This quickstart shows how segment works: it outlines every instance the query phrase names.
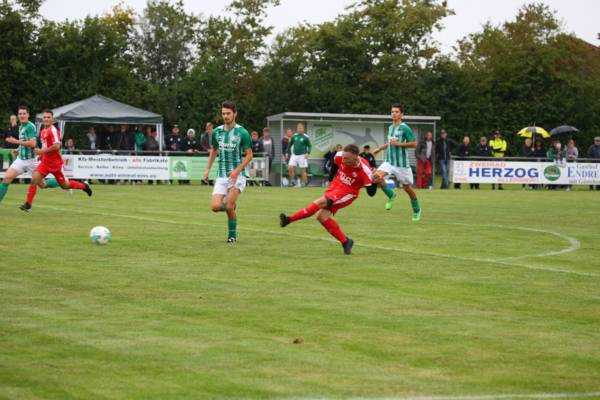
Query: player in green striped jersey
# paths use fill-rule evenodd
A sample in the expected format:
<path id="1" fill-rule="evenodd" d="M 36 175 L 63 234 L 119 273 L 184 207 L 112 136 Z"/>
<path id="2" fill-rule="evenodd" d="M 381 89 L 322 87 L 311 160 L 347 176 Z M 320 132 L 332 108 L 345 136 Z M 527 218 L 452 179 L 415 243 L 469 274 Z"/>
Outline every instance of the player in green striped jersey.
<path id="1" fill-rule="evenodd" d="M 388 198 L 386 205 L 387 211 L 392 208 L 393 201 L 396 195 L 391 188 L 387 188 L 386 177 L 393 174 L 401 185 L 410 198 L 413 214 L 412 220 L 416 222 L 420 220 L 421 214 L 421 209 L 415 192 L 412 190 L 413 178 L 412 170 L 409 163 L 407 148 L 416 148 L 416 140 L 411 128 L 406 124 L 402 122 L 404 111 L 402 105 L 395 103 L 391 108 L 392 125 L 389 126 L 388 131 L 387 142 L 374 150 L 373 155 L 386 149 L 385 159 L 381 166 L 376 170 L 374 180 L 382 189 Z"/>
<path id="2" fill-rule="evenodd" d="M 30 116 L 28 107 L 23 105 L 18 107 L 18 118 L 20 123 L 19 128 L 19 140 L 12 137 L 7 138 L 6 141 L 13 144 L 18 144 L 17 153 L 17 157 L 6 172 L 0 184 L 0 204 L 8 190 L 9 185 L 15 178 L 24 173 L 28 172 L 33 174 L 38 164 L 37 157 L 34 151 L 37 144 L 37 135 L 35 125 L 28 120 Z M 59 185 L 55 179 L 48 179 L 42 183 L 43 187 L 55 187 Z"/>
<path id="3" fill-rule="evenodd" d="M 211 208 L 214 212 L 226 211 L 228 218 L 228 236 L 227 243 L 235 243 L 237 239 L 236 229 L 237 225 L 236 202 L 239 195 L 244 189 L 246 185 L 247 171 L 246 169 L 253 157 L 251 139 L 247 130 L 236 123 L 237 110 L 235 104 L 229 101 L 223 101 L 221 111 L 224 124 L 213 130 L 212 141 L 212 146 L 203 180 L 208 181 L 209 172 L 216 157 L 218 156 L 218 176 L 215 183 L 212 195 Z"/>

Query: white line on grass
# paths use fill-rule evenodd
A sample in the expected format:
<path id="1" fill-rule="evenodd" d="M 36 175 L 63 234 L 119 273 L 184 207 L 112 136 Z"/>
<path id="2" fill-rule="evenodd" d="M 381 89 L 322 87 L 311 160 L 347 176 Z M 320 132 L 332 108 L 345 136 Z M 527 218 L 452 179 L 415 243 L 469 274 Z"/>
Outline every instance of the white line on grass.
<path id="1" fill-rule="evenodd" d="M 375 244 L 365 243 L 356 243 L 355 246 L 382 250 L 393 251 L 424 256 L 438 257 L 461 260 L 462 261 L 471 261 L 509 266 L 535 270 L 600 278 L 600 274 L 567 270 L 556 268 L 515 263 L 507 261 L 482 258 L 468 257 L 420 251 L 402 248 L 384 246 Z M 143 221 L 177 225 L 190 225 L 210 227 L 214 227 L 215 224 L 192 221 L 181 221 L 165 220 L 135 215 L 127 215 L 101 212 L 90 210 L 85 210 L 69 209 L 39 205 L 38 208 L 44 208 L 59 211 L 72 212 L 89 215 L 93 214 L 117 218 L 128 218 Z M 245 227 L 238 227 L 238 230 L 267 234 L 278 236 L 287 236 L 312 240 L 327 241 L 337 243 L 337 241 L 333 239 L 325 237 L 318 237 L 306 235 L 294 234 L 287 231 L 274 231 Z"/>
<path id="2" fill-rule="evenodd" d="M 476 395 L 442 396 L 416 397 L 390 397 L 376 398 L 356 397 L 348 398 L 348 400 L 498 400 L 521 399 L 550 399 L 573 398 L 581 398 L 600 397 L 600 392 L 587 392 L 585 393 L 543 393 L 521 394 L 508 394 Z M 327 398 L 286 398 L 286 400 L 327 400 Z"/>

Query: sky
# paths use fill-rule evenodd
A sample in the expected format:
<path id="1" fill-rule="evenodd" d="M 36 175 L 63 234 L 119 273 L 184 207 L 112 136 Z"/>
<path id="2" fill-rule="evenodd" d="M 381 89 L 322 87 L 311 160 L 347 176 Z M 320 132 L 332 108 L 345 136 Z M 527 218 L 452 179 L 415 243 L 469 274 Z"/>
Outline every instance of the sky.
<path id="1" fill-rule="evenodd" d="M 457 14 L 442 20 L 445 27 L 441 32 L 437 32 L 433 37 L 440 43 L 443 53 L 450 53 L 457 40 L 467 35 L 481 30 L 482 25 L 488 21 L 497 24 L 514 19 L 518 9 L 524 4 L 525 0 L 448 0 L 448 4 Z M 306 22 L 316 24 L 332 20 L 357 0 L 281 0 L 281 5 L 268 10 L 267 24 L 274 27 L 274 33 L 279 33 L 292 26 Z M 600 14 L 600 0 L 545 0 L 544 3 L 557 12 L 565 30 L 599 47 L 598 33 L 600 33 L 600 25 L 597 21 Z M 45 18 L 57 21 L 68 19 L 80 19 L 88 15 L 100 14 L 110 10 L 119 0 L 46 0 L 39 11 Z M 184 0 L 186 10 L 195 14 L 214 15 L 225 13 L 225 7 L 231 0 Z M 123 0 L 125 4 L 130 6 L 141 13 L 147 0 Z"/>

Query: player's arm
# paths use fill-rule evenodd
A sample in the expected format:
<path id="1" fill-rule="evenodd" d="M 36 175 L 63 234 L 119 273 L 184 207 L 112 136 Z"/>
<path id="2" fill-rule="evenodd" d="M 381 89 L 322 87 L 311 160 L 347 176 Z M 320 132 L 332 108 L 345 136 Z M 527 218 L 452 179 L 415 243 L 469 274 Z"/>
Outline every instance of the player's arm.
<path id="1" fill-rule="evenodd" d="M 236 168 L 229 173 L 230 179 L 231 182 L 235 182 L 239 174 L 246 168 L 253 158 L 252 145 L 251 139 L 249 134 L 246 130 L 242 132 L 240 147 L 244 152 L 244 158 L 237 168 Z"/>
<path id="2" fill-rule="evenodd" d="M 35 147 L 34 152 L 36 155 L 40 155 L 52 152 L 58 151 L 61 147 L 61 143 L 59 142 L 57 142 L 48 147 L 44 149 L 36 148 Z"/>
<path id="3" fill-rule="evenodd" d="M 215 148 L 215 144 L 213 142 L 213 145 L 210 150 L 209 156 L 206 168 L 205 169 L 203 180 L 207 180 L 213 163 L 217 155 L 218 149 L 218 144 Z"/>
<path id="4" fill-rule="evenodd" d="M 376 148 L 372 151 L 372 154 L 375 155 L 381 151 L 387 149 L 388 145 L 387 143 L 384 144 Z"/>
<path id="5" fill-rule="evenodd" d="M 402 142 L 396 139 L 391 139 L 390 142 L 390 144 L 396 147 L 412 148 L 416 148 L 417 144 L 417 142 L 416 141 L 406 142 Z"/>
<path id="6" fill-rule="evenodd" d="M 22 141 L 13 137 L 8 137 L 7 139 L 6 137 L 6 142 L 13 144 L 16 144 L 24 147 L 35 148 L 36 146 L 36 138 L 31 138 L 26 141 Z"/>
<path id="7" fill-rule="evenodd" d="M 312 145 L 310 140 L 308 136 L 306 136 L 306 157 L 307 159 L 312 150 Z"/>

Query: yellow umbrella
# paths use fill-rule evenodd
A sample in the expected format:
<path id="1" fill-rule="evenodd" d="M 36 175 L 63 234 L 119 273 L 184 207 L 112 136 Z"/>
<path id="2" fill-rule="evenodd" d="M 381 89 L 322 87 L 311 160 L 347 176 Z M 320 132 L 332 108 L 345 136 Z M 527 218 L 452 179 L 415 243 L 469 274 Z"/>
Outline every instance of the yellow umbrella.
<path id="1" fill-rule="evenodd" d="M 521 129 L 518 133 L 519 137 L 532 138 L 533 134 L 538 135 L 544 138 L 549 138 L 550 134 L 544 129 L 540 127 L 536 126 L 532 126 Z"/>

